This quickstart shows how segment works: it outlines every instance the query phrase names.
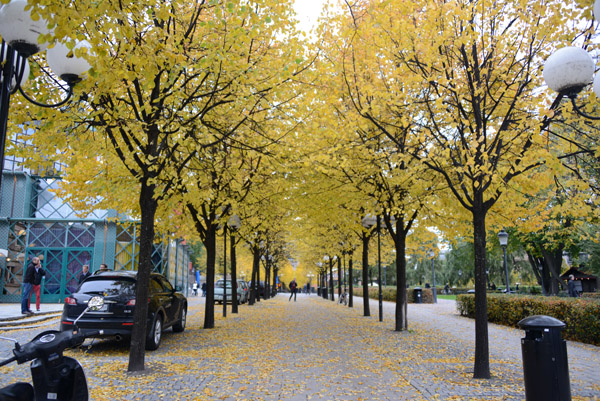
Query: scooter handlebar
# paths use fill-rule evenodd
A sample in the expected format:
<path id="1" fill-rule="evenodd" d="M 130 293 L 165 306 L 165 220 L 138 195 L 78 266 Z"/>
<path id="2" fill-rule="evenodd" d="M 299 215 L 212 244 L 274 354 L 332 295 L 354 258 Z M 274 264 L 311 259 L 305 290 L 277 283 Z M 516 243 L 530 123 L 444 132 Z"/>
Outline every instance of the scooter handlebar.
<path id="1" fill-rule="evenodd" d="M 16 360 L 18 358 L 15 356 L 12 357 L 7 359 L 1 362 L 0 363 L 0 367 L 4 366 Z"/>
<path id="2" fill-rule="evenodd" d="M 82 344 L 87 337 L 92 337 L 103 334 L 101 331 L 92 331 L 84 333 L 79 330 L 70 330 L 66 331 L 47 331 L 43 332 L 38 335 L 28 343 L 18 348 L 12 349 L 18 364 L 21 364 L 36 358 L 48 359 L 52 357 L 57 357 L 61 356 L 64 350 L 68 348 L 72 348 Z"/>

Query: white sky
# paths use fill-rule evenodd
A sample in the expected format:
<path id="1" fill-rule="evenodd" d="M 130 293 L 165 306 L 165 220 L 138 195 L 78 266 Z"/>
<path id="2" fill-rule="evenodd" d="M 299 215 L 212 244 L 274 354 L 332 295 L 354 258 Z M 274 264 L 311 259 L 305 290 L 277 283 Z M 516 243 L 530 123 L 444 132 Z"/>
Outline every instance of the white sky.
<path id="1" fill-rule="evenodd" d="M 299 27 L 307 32 L 311 30 L 313 26 L 317 23 L 318 18 L 321 12 L 323 5 L 327 0 L 295 0 L 295 4 L 294 7 L 298 16 L 300 23 Z"/>

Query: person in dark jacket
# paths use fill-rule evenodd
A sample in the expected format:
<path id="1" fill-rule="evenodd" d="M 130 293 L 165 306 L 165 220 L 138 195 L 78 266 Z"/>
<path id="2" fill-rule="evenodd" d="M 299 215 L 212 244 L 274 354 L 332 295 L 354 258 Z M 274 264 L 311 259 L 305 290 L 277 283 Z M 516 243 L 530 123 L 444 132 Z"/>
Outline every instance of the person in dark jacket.
<path id="1" fill-rule="evenodd" d="M 290 301 L 293 295 L 294 298 L 294 301 L 296 301 L 297 288 L 297 284 L 295 280 L 295 279 L 290 282 L 289 286 L 291 293 L 290 297 L 288 301 Z"/>
<path id="2" fill-rule="evenodd" d="M 80 284 L 87 278 L 91 276 L 91 272 L 89 270 L 89 265 L 86 264 L 82 266 L 82 273 L 79 278 L 78 281 L 79 285 Z"/>
<path id="3" fill-rule="evenodd" d="M 46 274 L 42 268 L 40 260 L 38 257 L 34 257 L 28 265 L 25 271 L 23 282 L 21 305 L 22 314 L 33 314 L 30 308 L 30 300 L 32 289 L 36 291 L 36 300 L 38 311 L 39 309 L 41 283 L 42 277 Z M 35 289 L 37 285 L 37 290 Z"/>
<path id="4" fill-rule="evenodd" d="M 568 288 L 568 293 L 569 297 L 577 297 L 580 295 L 579 294 L 575 286 L 575 284 L 574 275 L 569 275 Z"/>

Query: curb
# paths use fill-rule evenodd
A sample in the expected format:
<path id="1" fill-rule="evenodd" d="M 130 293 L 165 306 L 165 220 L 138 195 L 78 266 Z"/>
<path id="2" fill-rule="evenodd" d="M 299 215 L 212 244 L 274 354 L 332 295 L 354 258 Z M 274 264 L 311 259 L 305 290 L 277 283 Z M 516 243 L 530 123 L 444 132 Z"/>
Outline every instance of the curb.
<path id="1" fill-rule="evenodd" d="M 31 323 L 36 323 L 50 319 L 61 315 L 63 311 L 50 311 L 46 312 L 40 312 L 30 316 L 16 316 L 12 317 L 0 318 L 0 327 L 8 327 L 21 325 Z"/>

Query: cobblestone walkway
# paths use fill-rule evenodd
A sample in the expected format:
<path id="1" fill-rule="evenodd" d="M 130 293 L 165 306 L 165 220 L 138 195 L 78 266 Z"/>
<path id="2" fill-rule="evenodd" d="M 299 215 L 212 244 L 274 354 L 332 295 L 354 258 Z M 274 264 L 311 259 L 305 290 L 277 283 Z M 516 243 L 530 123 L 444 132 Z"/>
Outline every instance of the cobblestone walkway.
<path id="1" fill-rule="evenodd" d="M 204 309 L 203 298 L 191 297 L 188 326 L 184 334 L 165 332 L 160 350 L 146 353 L 147 371 L 141 374 L 127 374 L 128 348 L 112 342 L 99 342 L 86 354 L 80 351 L 70 352 L 84 365 L 93 400 L 293 400 L 524 400 L 523 378 L 520 345 L 521 331 L 490 324 L 491 381 L 472 379 L 474 335 L 473 321 L 456 315 L 452 301 L 441 301 L 436 305 L 409 305 L 409 332 L 393 332 L 394 304 L 384 303 L 384 322 L 378 322 L 376 302 L 371 305 L 372 317 L 362 317 L 362 299 L 355 303 L 356 307 L 351 309 L 313 295 L 299 295 L 296 303 L 291 301 L 283 294 L 253 306 L 241 305 L 239 314 L 221 318 L 221 308 L 216 309 L 216 329 L 202 330 Z M 600 348 L 568 342 L 573 400 L 600 400 Z M 16 378 L 29 373 L 25 370 L 14 372 Z"/>

